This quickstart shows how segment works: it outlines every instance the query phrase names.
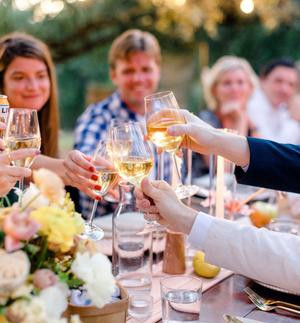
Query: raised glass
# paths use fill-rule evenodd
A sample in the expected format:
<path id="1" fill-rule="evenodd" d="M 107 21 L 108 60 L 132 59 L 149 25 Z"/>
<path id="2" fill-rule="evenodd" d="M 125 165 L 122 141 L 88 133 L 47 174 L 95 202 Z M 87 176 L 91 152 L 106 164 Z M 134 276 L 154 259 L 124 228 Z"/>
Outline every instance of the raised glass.
<path id="1" fill-rule="evenodd" d="M 41 139 L 37 111 L 32 109 L 16 109 L 10 108 L 5 132 L 4 139 L 6 150 L 9 153 L 19 149 L 26 148 L 31 148 L 40 149 L 41 145 Z M 22 159 L 13 161 L 11 162 L 14 166 L 31 168 L 29 167 L 33 164 L 34 157 L 27 157 Z M 24 179 L 22 178 L 19 183 L 19 187 L 23 192 L 23 183 Z"/>
<path id="2" fill-rule="evenodd" d="M 98 185 L 101 188 L 98 190 L 94 189 L 94 192 L 101 197 L 106 195 L 110 188 L 115 185 L 118 177 L 118 172 L 117 172 L 111 159 L 111 155 L 108 148 L 108 141 L 102 139 L 98 144 L 97 148 L 93 156 L 92 161 L 96 169 L 98 179 L 92 182 L 94 185 Z M 94 218 L 97 208 L 98 204 L 98 200 L 94 200 L 93 205 L 92 211 L 88 221 L 85 226 L 85 230 L 81 237 L 86 239 L 90 239 L 96 241 L 102 239 L 104 235 L 104 233 L 102 229 L 93 223 Z"/>
<path id="3" fill-rule="evenodd" d="M 176 188 L 176 192 L 179 198 L 183 199 L 195 194 L 199 188 L 191 185 L 184 186 L 181 181 L 181 171 L 176 160 L 176 153 L 183 139 L 183 136 L 172 136 L 167 133 L 168 127 L 178 124 L 185 124 L 185 119 L 179 112 L 180 108 L 172 91 L 166 91 L 164 92 L 159 92 L 145 97 L 145 105 L 146 119 L 147 133 L 149 138 L 156 146 L 160 150 L 171 154 L 175 167 L 179 183 Z M 158 165 L 161 165 L 161 161 L 159 161 Z"/>

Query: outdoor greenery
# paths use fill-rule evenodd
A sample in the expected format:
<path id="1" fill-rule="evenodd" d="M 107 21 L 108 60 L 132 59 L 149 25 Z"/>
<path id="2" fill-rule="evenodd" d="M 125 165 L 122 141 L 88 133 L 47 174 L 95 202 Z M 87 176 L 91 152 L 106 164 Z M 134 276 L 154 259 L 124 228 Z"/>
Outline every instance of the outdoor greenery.
<path id="1" fill-rule="evenodd" d="M 56 62 L 59 80 L 62 127 L 72 129 L 76 119 L 85 106 L 85 94 L 89 82 L 98 82 L 107 87 L 112 86 L 108 78 L 107 52 L 113 39 L 123 31 L 129 28 L 140 28 L 151 32 L 156 35 L 162 46 L 163 53 L 173 53 L 183 56 L 188 55 L 196 58 L 190 62 L 194 79 L 190 80 L 190 93 L 191 97 L 188 101 L 194 109 L 198 109 L 200 97 L 194 94 L 198 88 L 198 82 L 201 65 L 206 62 L 199 62 L 199 42 L 205 42 L 209 49 L 209 65 L 219 57 L 226 54 L 234 54 L 247 58 L 257 71 L 260 65 L 274 57 L 287 56 L 296 59 L 300 57 L 300 44 L 299 40 L 300 22 L 299 18 L 300 0 L 253 0 L 254 11 L 247 15 L 240 10 L 241 0 L 94 0 L 0 0 L 0 34 L 16 30 L 29 32 L 45 41 L 51 49 Z"/>

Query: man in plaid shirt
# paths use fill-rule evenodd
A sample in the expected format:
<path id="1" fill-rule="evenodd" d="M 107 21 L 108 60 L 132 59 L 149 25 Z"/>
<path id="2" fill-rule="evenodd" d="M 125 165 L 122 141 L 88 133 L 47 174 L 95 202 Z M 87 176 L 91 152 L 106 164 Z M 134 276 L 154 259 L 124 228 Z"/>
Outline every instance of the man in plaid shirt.
<path id="1" fill-rule="evenodd" d="M 107 137 L 111 120 L 116 119 L 119 121 L 144 121 L 144 97 L 155 92 L 158 86 L 160 78 L 160 69 L 161 57 L 160 48 L 157 40 L 152 34 L 138 30 L 128 30 L 115 39 L 111 47 L 109 54 L 110 76 L 117 89 L 111 96 L 100 102 L 90 105 L 77 121 L 75 132 L 75 149 L 79 150 L 87 155 L 91 156 L 95 150 L 99 141 Z M 86 218 L 90 215 L 93 201 L 86 195 L 80 191 L 80 204 L 82 213 Z M 96 216 L 102 215 L 112 212 L 115 205 L 110 204 L 102 200 L 98 205 Z M 169 168 L 169 163 L 166 159 L 164 171 L 168 179 Z"/>

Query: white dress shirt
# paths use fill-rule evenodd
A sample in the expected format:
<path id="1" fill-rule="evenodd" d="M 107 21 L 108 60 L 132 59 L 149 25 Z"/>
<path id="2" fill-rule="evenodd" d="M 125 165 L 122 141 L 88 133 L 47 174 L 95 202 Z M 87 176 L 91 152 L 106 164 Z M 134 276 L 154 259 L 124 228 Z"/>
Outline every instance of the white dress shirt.
<path id="1" fill-rule="evenodd" d="M 193 247 L 204 251 L 206 261 L 259 281 L 267 283 L 296 293 L 300 293 L 300 236 L 289 234 L 270 231 L 264 228 L 260 229 L 253 226 L 239 224 L 241 223 L 216 218 L 200 212 L 197 217 L 194 223 L 188 239 Z"/>
<path id="2" fill-rule="evenodd" d="M 300 126 L 299 122 L 293 119 L 290 115 L 288 111 L 286 106 L 282 104 L 276 108 L 272 106 L 267 97 L 261 89 L 257 89 L 252 96 L 249 101 L 247 110 L 250 119 L 256 128 L 261 138 L 276 141 L 281 143 L 300 144 Z"/>

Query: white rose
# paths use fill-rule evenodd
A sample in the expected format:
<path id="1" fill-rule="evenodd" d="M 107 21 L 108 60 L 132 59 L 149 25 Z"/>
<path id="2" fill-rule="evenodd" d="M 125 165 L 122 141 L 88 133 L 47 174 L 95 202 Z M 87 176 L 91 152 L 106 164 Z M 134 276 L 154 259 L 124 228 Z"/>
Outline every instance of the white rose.
<path id="1" fill-rule="evenodd" d="M 23 205 L 28 205 L 28 203 L 30 207 L 35 209 L 40 207 L 47 206 L 48 206 L 50 202 L 47 198 L 40 194 L 41 193 L 39 189 L 37 188 L 35 184 L 31 183 L 30 183 L 29 187 L 26 189 L 23 195 L 22 200 Z"/>
<path id="2" fill-rule="evenodd" d="M 6 296 L 6 292 L 11 292 L 15 289 L 22 285 L 25 281 L 29 273 L 30 269 L 30 263 L 28 257 L 25 252 L 20 250 L 12 253 L 8 253 L 4 250 L 0 250 L 0 296 Z"/>
<path id="3" fill-rule="evenodd" d="M 114 291 L 115 281 L 113 276 L 111 272 L 111 264 L 107 257 L 100 253 L 92 255 L 87 252 L 83 253 L 77 253 L 71 269 L 77 276 L 85 282 L 84 287 L 87 291 L 88 296 L 91 300 L 94 305 L 100 308 L 109 302 Z"/>
<path id="4" fill-rule="evenodd" d="M 43 301 L 45 305 L 45 309 L 47 317 L 50 319 L 59 319 L 64 311 L 66 310 L 68 306 L 68 302 L 67 297 L 68 299 L 69 290 L 66 284 L 62 283 L 58 283 L 50 287 L 43 289 L 39 295 L 39 299 Z"/>

